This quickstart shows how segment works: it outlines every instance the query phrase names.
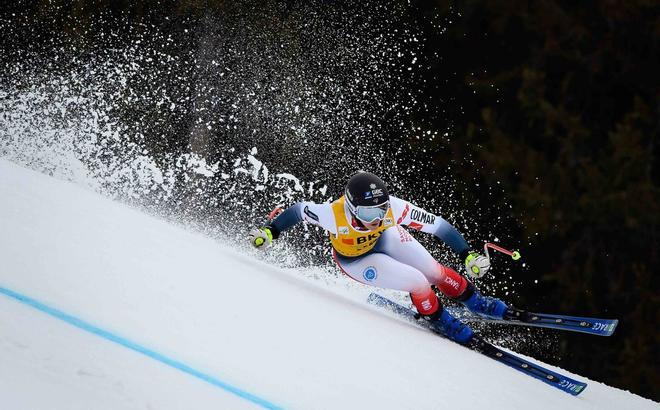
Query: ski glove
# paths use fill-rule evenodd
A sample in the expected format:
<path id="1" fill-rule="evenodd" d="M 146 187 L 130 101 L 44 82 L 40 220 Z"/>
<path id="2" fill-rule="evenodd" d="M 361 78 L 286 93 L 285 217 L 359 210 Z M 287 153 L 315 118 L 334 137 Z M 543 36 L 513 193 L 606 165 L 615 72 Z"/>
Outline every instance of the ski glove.
<path id="1" fill-rule="evenodd" d="M 251 230 L 249 234 L 251 243 L 254 247 L 263 249 L 267 247 L 271 244 L 273 239 L 273 235 L 269 227 L 264 227 L 260 228 L 255 228 Z"/>
<path id="2" fill-rule="evenodd" d="M 478 253 L 471 250 L 465 260 L 466 270 L 469 276 L 473 278 L 481 278 L 489 271 L 490 267 L 490 262 L 489 258 Z"/>

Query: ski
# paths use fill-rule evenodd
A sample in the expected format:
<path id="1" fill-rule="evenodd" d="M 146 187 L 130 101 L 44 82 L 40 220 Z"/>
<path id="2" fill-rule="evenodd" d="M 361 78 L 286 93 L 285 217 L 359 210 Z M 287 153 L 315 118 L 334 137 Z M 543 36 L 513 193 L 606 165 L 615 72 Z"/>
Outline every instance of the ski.
<path id="1" fill-rule="evenodd" d="M 482 317 L 472 313 L 467 309 L 463 307 L 449 307 L 448 310 L 453 316 L 467 322 L 484 322 L 537 327 L 571 331 L 584 333 L 601 336 L 611 336 L 614 332 L 618 324 L 618 320 L 614 319 L 607 319 L 561 315 L 529 312 L 520 310 L 512 310 L 512 314 L 509 318 L 503 319 L 495 319 Z"/>
<path id="2" fill-rule="evenodd" d="M 580 382 L 531 362 L 514 354 L 501 349 L 480 337 L 475 335 L 469 344 L 463 346 L 469 348 L 532 377 L 572 395 L 576 396 L 586 389 L 587 383 Z M 444 335 L 438 332 L 430 324 L 430 322 L 416 319 L 417 313 L 413 310 L 397 303 L 376 293 L 371 293 L 368 298 L 368 302 L 376 306 L 383 307 L 408 320 L 433 331 L 437 334 L 444 337 Z"/>

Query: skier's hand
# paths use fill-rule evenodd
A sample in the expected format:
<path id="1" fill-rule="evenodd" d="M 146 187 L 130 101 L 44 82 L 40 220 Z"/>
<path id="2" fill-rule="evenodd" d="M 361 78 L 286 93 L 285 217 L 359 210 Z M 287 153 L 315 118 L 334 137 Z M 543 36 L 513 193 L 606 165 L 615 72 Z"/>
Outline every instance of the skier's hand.
<path id="1" fill-rule="evenodd" d="M 471 250 L 465 260 L 466 270 L 469 276 L 475 278 L 481 278 L 489 271 L 490 267 L 490 260 L 485 256 Z"/>
<path id="2" fill-rule="evenodd" d="M 256 228 L 252 229 L 249 233 L 251 243 L 254 247 L 263 249 L 267 247 L 272 243 L 273 237 L 271 230 L 267 227 L 260 228 Z"/>

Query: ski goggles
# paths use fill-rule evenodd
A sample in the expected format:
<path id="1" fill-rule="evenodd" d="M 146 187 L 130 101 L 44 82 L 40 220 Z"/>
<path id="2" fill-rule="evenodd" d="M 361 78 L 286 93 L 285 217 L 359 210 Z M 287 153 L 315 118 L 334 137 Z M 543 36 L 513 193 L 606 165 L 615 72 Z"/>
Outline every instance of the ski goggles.
<path id="1" fill-rule="evenodd" d="M 355 217 L 364 223 L 371 223 L 382 220 L 385 216 L 390 206 L 388 201 L 382 204 L 373 206 L 358 206 L 356 207 L 351 204 L 350 201 L 346 201 L 351 211 Z"/>

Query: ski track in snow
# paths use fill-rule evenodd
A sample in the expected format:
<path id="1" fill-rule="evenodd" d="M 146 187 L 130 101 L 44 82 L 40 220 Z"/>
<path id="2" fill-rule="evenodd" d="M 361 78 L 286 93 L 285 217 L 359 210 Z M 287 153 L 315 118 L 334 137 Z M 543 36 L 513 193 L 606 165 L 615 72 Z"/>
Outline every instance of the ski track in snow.
<path id="1" fill-rule="evenodd" d="M 633 394 L 593 381 L 579 397 L 571 396 L 367 305 L 365 299 L 371 288 L 356 289 L 341 282 L 323 284 L 293 270 L 279 269 L 259 260 L 259 253 L 236 249 L 142 213 L 70 183 L 58 180 L 0 160 L 0 286 L 20 293 L 112 333 L 117 334 L 284 408 L 316 409 L 327 408 L 455 409 L 492 408 L 521 409 L 656 409 L 659 404 Z M 255 404 L 160 362 L 54 318 L 4 295 L 0 295 L 0 395 L 5 409 L 181 409 L 254 408 Z"/>

